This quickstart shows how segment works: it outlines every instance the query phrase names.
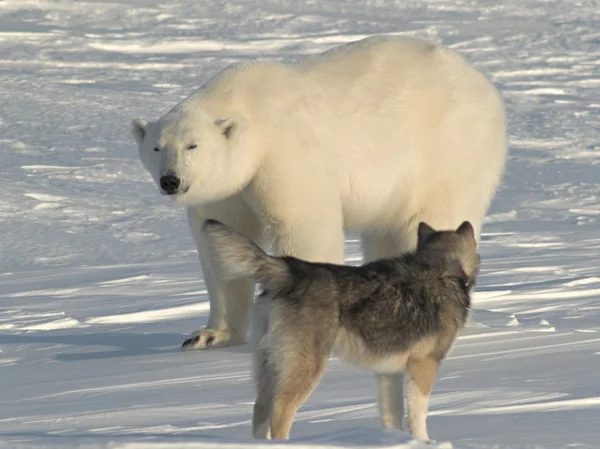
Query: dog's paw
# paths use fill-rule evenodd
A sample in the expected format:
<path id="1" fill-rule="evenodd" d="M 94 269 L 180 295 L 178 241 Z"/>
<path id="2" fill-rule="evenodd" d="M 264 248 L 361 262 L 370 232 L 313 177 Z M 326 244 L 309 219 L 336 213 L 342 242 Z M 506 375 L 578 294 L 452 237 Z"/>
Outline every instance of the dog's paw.
<path id="1" fill-rule="evenodd" d="M 243 343 L 232 340 L 230 332 L 222 330 L 212 329 L 203 329 L 195 332 L 183 342 L 182 347 L 183 350 L 196 350 L 217 348 L 229 346 Z"/>
<path id="2" fill-rule="evenodd" d="M 255 439 L 264 440 L 271 440 L 271 434 L 269 422 L 267 421 L 268 422 L 261 424 L 263 425 L 258 426 L 258 428 L 253 430 L 253 436 Z"/>

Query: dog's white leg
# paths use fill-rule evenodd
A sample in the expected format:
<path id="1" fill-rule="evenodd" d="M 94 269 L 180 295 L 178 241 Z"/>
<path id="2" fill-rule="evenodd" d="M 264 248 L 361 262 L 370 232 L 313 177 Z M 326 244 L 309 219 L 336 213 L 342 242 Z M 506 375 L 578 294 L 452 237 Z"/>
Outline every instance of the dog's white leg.
<path id="1" fill-rule="evenodd" d="M 408 410 L 408 426 L 412 435 L 416 438 L 425 441 L 429 440 L 426 423 L 429 401 L 429 395 L 425 393 L 417 386 L 415 381 L 410 380 L 408 388 L 407 406 Z"/>
<path id="2" fill-rule="evenodd" d="M 262 233 L 258 221 L 249 207 L 238 198 L 234 198 L 211 205 L 188 209 L 188 222 L 199 253 L 204 279 L 208 292 L 210 304 L 210 313 L 206 328 L 196 331 L 183 342 L 183 349 L 204 349 L 212 347 L 221 347 L 240 344 L 244 341 L 249 323 L 250 308 L 252 303 L 254 291 L 254 282 L 247 280 L 224 281 L 219 278 L 211 255 L 202 232 L 202 226 L 205 220 L 209 218 L 218 220 L 228 225 L 257 242 L 261 241 Z"/>
<path id="3" fill-rule="evenodd" d="M 403 420 L 404 416 L 404 400 L 403 395 L 404 373 L 399 374 L 379 374 L 376 376 L 378 393 L 378 403 L 382 425 L 386 428 L 392 428 L 404 430 Z"/>
<path id="4" fill-rule="evenodd" d="M 408 363 L 408 371 L 411 377 L 408 388 L 407 409 L 408 407 L 408 426 L 412 435 L 419 440 L 429 441 L 426 422 L 428 413 L 429 399 L 435 380 L 436 375 L 439 367 L 439 361 L 427 357 L 422 359 L 411 359 Z"/>

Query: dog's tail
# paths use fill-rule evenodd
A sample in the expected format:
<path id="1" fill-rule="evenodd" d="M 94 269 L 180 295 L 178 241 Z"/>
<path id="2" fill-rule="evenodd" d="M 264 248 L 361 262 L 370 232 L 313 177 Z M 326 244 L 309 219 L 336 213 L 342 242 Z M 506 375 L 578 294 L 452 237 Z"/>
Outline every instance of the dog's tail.
<path id="1" fill-rule="evenodd" d="M 210 249 L 216 260 L 218 274 L 228 280 L 243 278 L 250 278 L 262 285 L 264 289 L 270 292 L 281 291 L 291 281 L 291 274 L 287 263 L 281 258 L 270 256 L 249 239 L 219 221 L 209 219 L 204 222 L 203 227 Z"/>

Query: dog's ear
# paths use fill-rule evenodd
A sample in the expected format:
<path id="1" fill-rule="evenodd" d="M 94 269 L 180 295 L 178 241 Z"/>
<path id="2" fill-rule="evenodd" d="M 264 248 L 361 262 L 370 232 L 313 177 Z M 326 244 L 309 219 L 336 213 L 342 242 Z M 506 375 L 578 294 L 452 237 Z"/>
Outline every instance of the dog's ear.
<path id="1" fill-rule="evenodd" d="M 471 225 L 469 221 L 464 221 L 456 230 L 457 234 L 461 235 L 462 236 L 467 236 L 474 239 L 475 238 L 475 234 L 473 226 Z"/>
<path id="2" fill-rule="evenodd" d="M 147 130 L 148 122 L 141 118 L 139 118 L 132 121 L 131 128 L 131 133 L 139 147 L 141 146 Z"/>
<path id="3" fill-rule="evenodd" d="M 433 228 L 424 222 L 420 222 L 418 228 L 418 235 L 417 250 L 420 250 L 423 246 L 426 241 L 430 236 L 436 232 Z"/>

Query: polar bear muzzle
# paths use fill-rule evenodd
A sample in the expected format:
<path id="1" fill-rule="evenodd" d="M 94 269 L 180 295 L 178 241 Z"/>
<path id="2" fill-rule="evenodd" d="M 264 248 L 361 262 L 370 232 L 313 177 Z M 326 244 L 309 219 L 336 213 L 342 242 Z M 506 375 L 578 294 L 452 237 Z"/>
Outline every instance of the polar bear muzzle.
<path id="1" fill-rule="evenodd" d="M 181 181 L 177 176 L 171 173 L 167 173 L 161 177 L 159 181 L 160 187 L 167 195 L 172 195 L 180 193 Z"/>

